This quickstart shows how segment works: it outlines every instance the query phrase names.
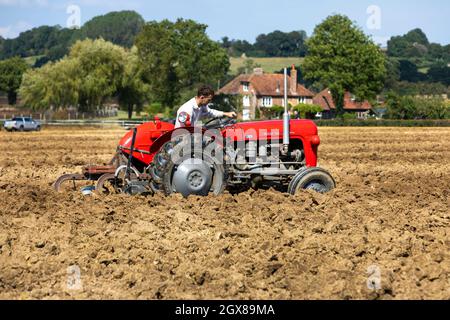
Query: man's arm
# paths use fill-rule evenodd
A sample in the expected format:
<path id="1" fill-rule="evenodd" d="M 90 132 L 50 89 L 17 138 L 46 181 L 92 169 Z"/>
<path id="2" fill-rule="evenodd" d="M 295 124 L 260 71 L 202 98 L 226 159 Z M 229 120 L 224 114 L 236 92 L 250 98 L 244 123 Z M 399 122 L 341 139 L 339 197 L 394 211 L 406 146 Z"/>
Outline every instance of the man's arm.
<path id="1" fill-rule="evenodd" d="M 210 108 L 209 106 L 210 105 L 206 106 L 206 111 L 209 117 L 216 118 L 224 117 L 225 116 L 231 118 L 236 117 L 236 113 L 234 112 L 224 112 Z"/>

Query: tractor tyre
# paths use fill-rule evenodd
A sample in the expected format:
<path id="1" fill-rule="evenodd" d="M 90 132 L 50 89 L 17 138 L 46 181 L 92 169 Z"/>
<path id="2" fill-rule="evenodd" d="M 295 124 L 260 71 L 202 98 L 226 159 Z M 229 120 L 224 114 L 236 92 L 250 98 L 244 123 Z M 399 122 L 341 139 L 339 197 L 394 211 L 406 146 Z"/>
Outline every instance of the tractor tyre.
<path id="1" fill-rule="evenodd" d="M 294 195 L 299 189 L 313 190 L 320 193 L 326 193 L 330 191 L 336 187 L 336 184 L 333 178 L 327 171 L 323 169 L 318 167 L 312 168 L 307 168 L 297 173 L 291 181 L 288 188 L 288 193 Z"/>
<path id="2" fill-rule="evenodd" d="M 196 195 L 205 196 L 211 193 L 218 195 L 224 192 L 226 186 L 225 169 L 222 161 L 219 161 L 215 155 L 223 150 L 217 144 L 202 137 L 202 149 L 198 151 L 194 151 L 194 135 L 183 135 L 175 138 L 164 144 L 155 156 L 150 169 L 153 189 L 161 191 L 167 195 L 174 193 L 180 193 L 185 197 L 192 195 Z M 206 146 L 210 150 L 214 150 L 210 153 L 205 151 Z"/>

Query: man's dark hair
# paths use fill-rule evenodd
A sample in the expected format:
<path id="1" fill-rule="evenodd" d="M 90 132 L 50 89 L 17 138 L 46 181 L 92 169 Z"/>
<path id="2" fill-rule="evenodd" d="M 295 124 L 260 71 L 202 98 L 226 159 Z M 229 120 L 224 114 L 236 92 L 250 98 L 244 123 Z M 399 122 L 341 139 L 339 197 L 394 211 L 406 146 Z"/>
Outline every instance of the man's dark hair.
<path id="1" fill-rule="evenodd" d="M 209 86 L 205 86 L 207 85 L 200 87 L 197 94 L 197 97 L 203 96 L 205 97 L 214 96 L 215 93 L 213 89 Z"/>

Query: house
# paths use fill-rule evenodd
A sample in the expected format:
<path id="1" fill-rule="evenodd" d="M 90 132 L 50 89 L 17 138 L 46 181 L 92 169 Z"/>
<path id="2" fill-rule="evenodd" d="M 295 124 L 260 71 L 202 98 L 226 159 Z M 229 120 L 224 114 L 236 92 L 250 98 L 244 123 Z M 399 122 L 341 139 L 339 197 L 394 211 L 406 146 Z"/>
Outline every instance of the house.
<path id="1" fill-rule="evenodd" d="M 241 95 L 243 107 L 243 120 L 249 120 L 255 118 L 257 107 L 261 110 L 264 108 L 270 108 L 275 105 L 284 106 L 284 74 L 267 74 L 263 72 L 262 68 L 255 68 L 252 74 L 245 74 L 239 75 L 219 90 L 219 94 L 234 95 Z M 291 76 L 288 76 L 288 103 L 294 106 L 303 103 L 312 104 L 313 100 L 314 94 L 303 86 L 297 83 L 297 70 L 292 65 Z"/>
<path id="2" fill-rule="evenodd" d="M 356 117 L 359 119 L 363 119 L 367 118 L 369 114 L 372 107 L 368 101 L 364 101 L 360 102 L 356 100 L 355 96 L 350 93 L 351 92 L 346 92 L 344 98 L 344 112 L 349 113 L 356 113 Z M 327 119 L 335 118 L 336 114 L 336 107 L 333 101 L 331 93 L 328 88 L 315 95 L 313 99 L 313 104 L 321 106 L 323 111 L 320 118 Z"/>

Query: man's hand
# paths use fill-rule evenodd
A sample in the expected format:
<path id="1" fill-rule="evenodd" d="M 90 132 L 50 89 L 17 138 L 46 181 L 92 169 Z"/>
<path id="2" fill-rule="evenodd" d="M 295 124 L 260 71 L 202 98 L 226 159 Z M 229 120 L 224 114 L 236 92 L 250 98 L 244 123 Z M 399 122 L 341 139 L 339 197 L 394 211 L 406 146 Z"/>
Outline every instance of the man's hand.
<path id="1" fill-rule="evenodd" d="M 233 118 L 237 117 L 237 116 L 236 112 L 224 112 L 224 116 L 231 118 Z"/>

